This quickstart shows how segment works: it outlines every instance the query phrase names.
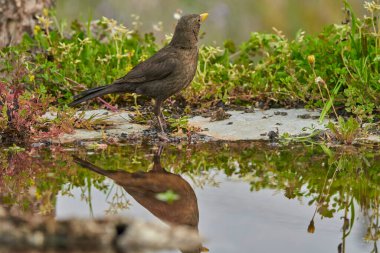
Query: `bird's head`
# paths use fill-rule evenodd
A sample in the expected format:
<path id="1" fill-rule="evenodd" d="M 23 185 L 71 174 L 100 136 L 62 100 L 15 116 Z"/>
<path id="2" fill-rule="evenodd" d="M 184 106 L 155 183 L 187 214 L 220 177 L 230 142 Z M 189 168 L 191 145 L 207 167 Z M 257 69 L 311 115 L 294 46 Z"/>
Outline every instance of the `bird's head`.
<path id="1" fill-rule="evenodd" d="M 172 40 L 170 44 L 177 47 L 190 48 L 195 47 L 198 41 L 198 37 L 200 28 L 202 22 L 206 20 L 208 13 L 204 13 L 202 14 L 193 14 L 182 16 L 178 22 L 176 26 L 174 34 Z"/>

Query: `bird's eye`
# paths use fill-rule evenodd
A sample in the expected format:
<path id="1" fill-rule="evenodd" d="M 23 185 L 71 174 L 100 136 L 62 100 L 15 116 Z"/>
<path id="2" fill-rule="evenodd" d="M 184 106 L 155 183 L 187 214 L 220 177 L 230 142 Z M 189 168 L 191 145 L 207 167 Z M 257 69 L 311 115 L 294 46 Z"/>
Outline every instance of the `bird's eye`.
<path id="1" fill-rule="evenodd" d="M 200 18 L 198 18 L 198 22 L 201 22 Z"/>

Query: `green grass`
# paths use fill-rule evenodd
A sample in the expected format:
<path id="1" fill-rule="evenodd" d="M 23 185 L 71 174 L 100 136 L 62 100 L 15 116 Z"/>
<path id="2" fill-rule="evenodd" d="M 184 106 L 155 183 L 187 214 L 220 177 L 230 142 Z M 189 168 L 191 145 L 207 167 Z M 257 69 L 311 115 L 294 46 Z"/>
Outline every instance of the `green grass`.
<path id="1" fill-rule="evenodd" d="M 227 40 L 222 48 L 201 44 L 198 70 L 191 86 L 181 93 L 193 108 L 201 108 L 222 100 L 225 104 L 250 106 L 258 102 L 268 106 L 284 106 L 288 107 L 302 105 L 309 108 L 323 108 L 322 118 L 329 114 L 351 115 L 362 122 L 378 121 L 380 109 L 380 59 L 379 52 L 380 42 L 379 23 L 380 7 L 373 2 L 364 6 L 368 12 L 367 16 L 359 19 L 351 10 L 348 24 L 334 24 L 321 28 L 321 33 L 315 36 L 299 31 L 294 40 L 287 39 L 281 31 L 275 30 L 273 34 L 264 34 L 252 32 L 250 38 L 239 46 Z M 18 93 L 23 95 L 38 97 L 40 105 L 49 101 L 51 105 L 64 109 L 73 96 L 82 90 L 99 85 L 107 84 L 124 75 L 136 64 L 154 54 L 162 46 L 157 44 L 152 34 L 141 34 L 133 28 L 128 29 L 113 20 L 105 18 L 85 23 L 74 22 L 67 28 L 51 13 L 39 18 L 39 23 L 34 30 L 34 36 L 25 36 L 21 45 L 0 49 L 0 81 L 3 87 L 9 94 Z M 106 97 L 109 102 L 133 105 L 134 100 L 132 95 L 110 95 Z M 8 127 L 10 118 L 6 117 L 6 110 L 11 106 L 3 96 L 0 101 L 2 113 L 0 130 Z M 345 8 L 350 11 L 350 6 L 345 2 Z M 34 110 L 32 105 L 29 110 Z"/>

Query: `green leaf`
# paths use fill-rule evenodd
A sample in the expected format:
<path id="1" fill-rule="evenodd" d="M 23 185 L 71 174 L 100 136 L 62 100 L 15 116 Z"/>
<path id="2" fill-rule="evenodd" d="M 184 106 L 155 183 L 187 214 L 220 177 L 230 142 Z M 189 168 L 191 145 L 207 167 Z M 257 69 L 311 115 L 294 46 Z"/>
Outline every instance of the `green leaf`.
<path id="1" fill-rule="evenodd" d="M 170 204 L 171 204 L 175 201 L 181 198 L 180 197 L 178 194 L 171 190 L 166 190 L 168 191 L 156 194 L 156 198 L 161 201 L 166 202 Z"/>

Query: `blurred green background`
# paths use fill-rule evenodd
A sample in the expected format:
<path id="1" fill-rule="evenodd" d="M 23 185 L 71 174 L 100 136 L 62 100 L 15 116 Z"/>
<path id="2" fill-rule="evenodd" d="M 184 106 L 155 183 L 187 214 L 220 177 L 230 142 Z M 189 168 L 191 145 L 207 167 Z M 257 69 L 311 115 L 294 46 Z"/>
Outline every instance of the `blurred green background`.
<path id="1" fill-rule="evenodd" d="M 247 39 L 251 31 L 266 32 L 272 32 L 272 26 L 282 31 L 291 39 L 299 29 L 304 29 L 307 33 L 318 34 L 326 24 L 341 23 L 344 19 L 343 0 L 208 0 L 202 1 L 198 0 L 80 0 L 57 0 L 57 16 L 70 22 L 74 19 L 84 20 L 101 18 L 103 16 L 121 21 L 127 27 L 131 27 L 134 20 L 131 16 L 132 14 L 139 15 L 141 24 L 141 32 L 153 31 L 160 41 L 164 34 L 172 32 L 175 25 L 174 13 L 181 9 L 185 13 L 195 13 L 210 12 L 209 18 L 203 27 L 203 31 L 207 31 L 204 41 L 208 43 L 214 43 L 221 44 L 225 39 L 230 39 L 238 43 Z M 357 14 L 362 15 L 364 11 L 362 7 L 364 0 L 348 0 Z M 162 21 L 162 29 L 157 29 L 157 24 Z"/>

